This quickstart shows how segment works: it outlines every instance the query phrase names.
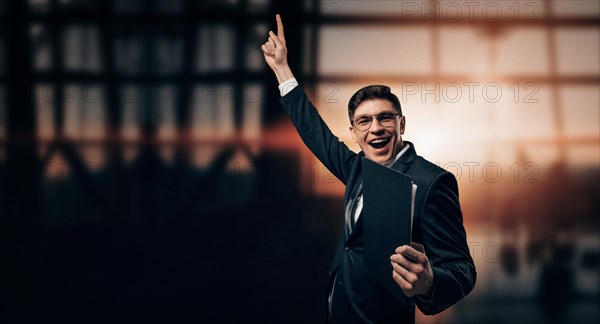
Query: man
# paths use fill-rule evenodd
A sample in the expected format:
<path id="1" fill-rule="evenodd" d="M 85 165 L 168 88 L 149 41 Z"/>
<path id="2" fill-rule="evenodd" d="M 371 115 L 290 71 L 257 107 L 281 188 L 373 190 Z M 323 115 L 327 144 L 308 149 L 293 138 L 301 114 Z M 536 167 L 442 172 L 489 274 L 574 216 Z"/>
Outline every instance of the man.
<path id="1" fill-rule="evenodd" d="M 474 286 L 476 274 L 473 262 L 468 250 L 458 198 L 458 188 L 454 176 L 417 155 L 413 144 L 402 140 L 406 123 L 397 97 L 385 86 L 370 86 L 360 89 L 351 97 L 348 107 L 351 135 L 363 151 L 356 154 L 334 136 L 297 83 L 287 62 L 287 49 L 281 17 L 276 15 L 278 35 L 270 31 L 268 41 L 261 46 L 266 62 L 276 75 L 282 97 L 280 101 L 293 122 L 304 142 L 326 167 L 346 185 L 344 230 L 332 264 L 327 300 L 327 321 L 333 323 L 413 323 L 415 303 L 424 314 L 436 314 L 446 309 L 470 292 Z M 363 243 L 361 160 L 363 156 L 370 160 L 409 175 L 417 186 L 412 233 L 413 243 L 397 247 L 394 254 L 390 255 L 390 274 L 407 298 L 399 300 L 376 279 L 365 265 Z M 380 217 L 393 217 L 398 215 L 391 214 Z"/>

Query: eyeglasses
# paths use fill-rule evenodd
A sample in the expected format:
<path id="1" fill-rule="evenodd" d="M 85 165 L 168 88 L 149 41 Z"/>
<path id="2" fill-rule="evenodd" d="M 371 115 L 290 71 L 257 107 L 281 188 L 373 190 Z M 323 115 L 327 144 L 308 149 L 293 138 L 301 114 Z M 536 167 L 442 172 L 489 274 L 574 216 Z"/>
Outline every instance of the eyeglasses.
<path id="1" fill-rule="evenodd" d="M 396 124 L 396 116 L 401 115 L 397 112 L 389 111 L 383 111 L 378 114 L 374 115 L 367 115 L 369 114 L 359 115 L 355 116 L 351 122 L 356 129 L 360 131 L 366 131 L 371 127 L 373 119 L 375 115 L 379 123 L 382 127 L 387 128 L 394 127 Z"/>

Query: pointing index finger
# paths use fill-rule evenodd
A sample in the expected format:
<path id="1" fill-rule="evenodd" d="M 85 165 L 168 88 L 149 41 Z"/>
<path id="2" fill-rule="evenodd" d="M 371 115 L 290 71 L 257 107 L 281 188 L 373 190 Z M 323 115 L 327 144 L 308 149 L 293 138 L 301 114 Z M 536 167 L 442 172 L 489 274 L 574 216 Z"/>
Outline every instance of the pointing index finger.
<path id="1" fill-rule="evenodd" d="M 276 14 L 277 28 L 277 36 L 280 37 L 284 38 L 284 29 L 283 24 L 281 18 L 282 17 L 278 14 Z"/>

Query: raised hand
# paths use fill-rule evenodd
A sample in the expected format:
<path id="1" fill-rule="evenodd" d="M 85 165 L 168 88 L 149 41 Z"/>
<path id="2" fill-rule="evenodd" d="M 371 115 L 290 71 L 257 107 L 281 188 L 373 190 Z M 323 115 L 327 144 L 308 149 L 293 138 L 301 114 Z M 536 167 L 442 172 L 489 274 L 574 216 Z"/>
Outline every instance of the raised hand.
<path id="1" fill-rule="evenodd" d="M 283 24 L 280 15 L 276 14 L 277 28 L 277 36 L 273 31 L 269 31 L 269 36 L 267 41 L 261 47 L 265 61 L 275 73 L 280 83 L 293 77 L 287 61 L 287 50 Z"/>

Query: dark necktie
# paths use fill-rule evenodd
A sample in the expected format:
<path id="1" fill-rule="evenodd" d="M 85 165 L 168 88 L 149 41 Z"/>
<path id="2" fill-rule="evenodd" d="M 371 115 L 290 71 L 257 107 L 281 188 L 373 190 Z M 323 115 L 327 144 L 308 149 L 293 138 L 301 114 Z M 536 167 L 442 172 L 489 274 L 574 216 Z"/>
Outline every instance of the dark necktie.
<path id="1" fill-rule="evenodd" d="M 350 199 L 346 207 L 346 216 L 345 214 L 348 233 L 349 234 L 351 233 L 354 226 L 355 221 L 354 220 L 354 214 L 356 210 L 356 206 L 357 204 L 358 198 L 362 193 L 362 180 L 360 180 L 358 184 L 354 189 L 350 197 Z"/>

